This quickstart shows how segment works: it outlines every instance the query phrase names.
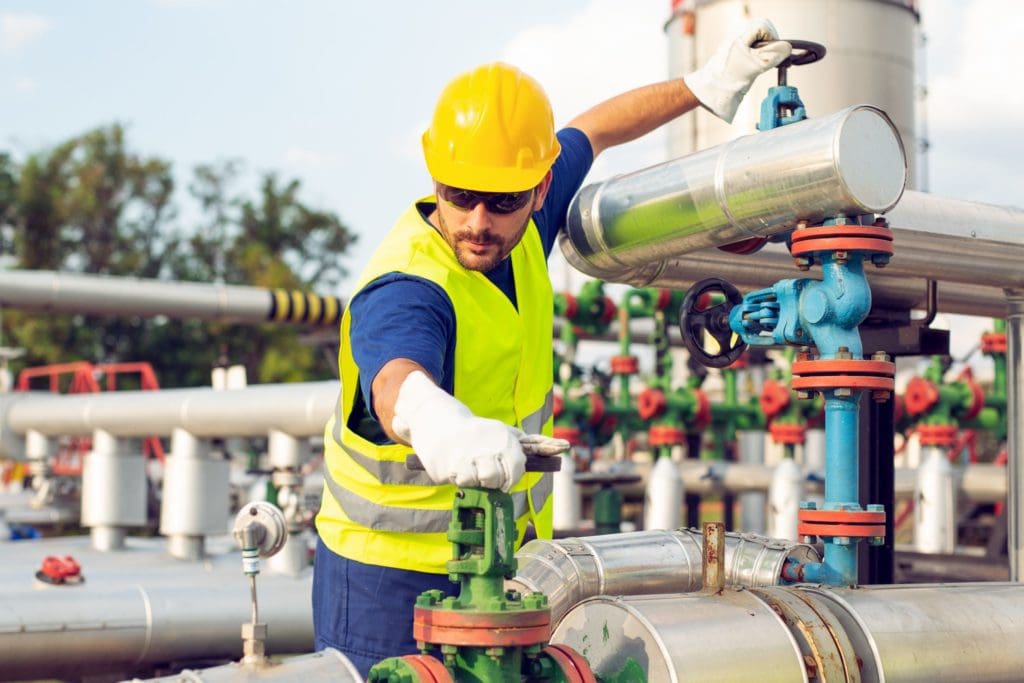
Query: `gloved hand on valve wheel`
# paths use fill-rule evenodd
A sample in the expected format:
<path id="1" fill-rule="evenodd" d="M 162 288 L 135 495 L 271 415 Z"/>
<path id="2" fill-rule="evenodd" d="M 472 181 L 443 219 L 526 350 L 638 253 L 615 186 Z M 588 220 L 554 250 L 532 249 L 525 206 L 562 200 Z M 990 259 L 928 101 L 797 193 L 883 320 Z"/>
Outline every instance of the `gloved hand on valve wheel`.
<path id="1" fill-rule="evenodd" d="M 780 40 L 776 29 L 768 19 L 752 20 L 737 37 L 721 45 L 707 63 L 683 79 L 690 90 L 698 100 L 714 114 L 728 123 L 732 122 L 741 101 L 757 77 L 766 71 L 775 67 L 789 56 L 792 49 L 790 43 Z M 756 48 L 750 47 L 758 41 L 773 41 Z"/>
<path id="2" fill-rule="evenodd" d="M 569 444 L 563 440 L 537 435 L 530 435 L 497 420 L 475 416 L 469 408 L 436 385 L 423 372 L 414 371 L 403 380 L 395 403 L 392 430 L 411 445 L 431 478 L 438 482 L 450 482 L 459 486 L 493 488 L 508 491 L 525 473 L 525 454 L 555 455 L 567 449 Z"/>

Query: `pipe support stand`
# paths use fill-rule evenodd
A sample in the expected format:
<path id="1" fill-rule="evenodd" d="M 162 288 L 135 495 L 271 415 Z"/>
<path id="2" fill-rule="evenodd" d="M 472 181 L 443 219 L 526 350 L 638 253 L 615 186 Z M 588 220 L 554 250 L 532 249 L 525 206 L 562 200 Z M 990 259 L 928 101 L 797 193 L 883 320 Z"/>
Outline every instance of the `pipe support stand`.
<path id="1" fill-rule="evenodd" d="M 1007 427 L 1008 481 L 1007 500 L 1009 569 L 1011 581 L 1020 582 L 1024 577 L 1024 491 L 1024 469 L 1022 461 L 1024 454 L 1024 358 L 1024 288 L 1004 289 L 1007 301 L 1006 334 L 1007 384 Z"/>

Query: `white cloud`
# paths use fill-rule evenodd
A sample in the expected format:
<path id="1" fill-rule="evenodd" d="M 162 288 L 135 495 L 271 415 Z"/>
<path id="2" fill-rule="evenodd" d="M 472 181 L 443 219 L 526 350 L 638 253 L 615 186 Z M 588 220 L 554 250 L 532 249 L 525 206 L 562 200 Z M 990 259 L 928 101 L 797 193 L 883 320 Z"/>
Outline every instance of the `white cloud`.
<path id="1" fill-rule="evenodd" d="M 933 192 L 942 193 L 951 192 L 966 199 L 1019 205 L 1022 201 L 1019 159 L 1024 152 L 1021 136 L 1020 112 L 1024 110 L 1024 90 L 1020 86 L 1024 55 L 1016 46 L 1024 30 L 1024 15 L 1019 10 L 1019 4 L 1011 0 L 989 0 L 966 3 L 950 0 L 932 0 L 924 9 L 923 22 L 928 42 L 927 113 L 931 148 L 930 161 Z"/>
<path id="2" fill-rule="evenodd" d="M 337 162 L 337 158 L 332 155 L 322 153 L 297 146 L 291 146 L 286 149 L 285 158 L 286 162 L 290 165 L 302 168 L 318 170 L 333 167 Z"/>
<path id="3" fill-rule="evenodd" d="M 20 93 L 30 93 L 36 89 L 36 84 L 34 80 L 30 78 L 25 77 L 17 80 L 14 85 L 15 90 Z"/>
<path id="4" fill-rule="evenodd" d="M 930 8 L 936 19 L 929 19 L 926 28 L 929 32 L 935 31 L 941 43 L 932 43 L 930 54 L 940 64 L 951 56 L 955 63 L 949 68 L 933 74 L 929 88 L 931 122 L 937 126 L 961 127 L 967 124 L 1012 123 L 1019 127 L 1020 112 L 1024 107 L 1024 90 L 1020 86 L 1021 73 L 1024 69 L 1024 53 L 1015 46 L 1024 30 L 1024 13 L 1019 12 L 1019 3 L 1010 0 L 964 3 L 958 12 L 951 8 L 949 12 L 942 11 L 938 4 Z M 957 22 L 955 27 L 947 25 L 951 19 Z"/>
<path id="5" fill-rule="evenodd" d="M 557 125 L 563 125 L 573 117 L 601 101 L 630 89 L 666 78 L 668 69 L 667 42 L 662 28 L 669 15 L 668 3 L 658 0 L 593 0 L 588 6 L 564 23 L 540 25 L 521 32 L 506 45 L 503 58 L 525 70 L 540 81 L 551 99 Z M 663 135 L 655 133 L 648 138 L 609 151 L 596 162 L 591 177 L 600 178 L 650 165 L 666 159 L 666 146 Z"/>
<path id="6" fill-rule="evenodd" d="M 24 13 L 8 13 L 0 14 L 0 52 L 9 54 L 17 51 L 49 30 L 53 23 L 47 18 L 40 15 Z"/>

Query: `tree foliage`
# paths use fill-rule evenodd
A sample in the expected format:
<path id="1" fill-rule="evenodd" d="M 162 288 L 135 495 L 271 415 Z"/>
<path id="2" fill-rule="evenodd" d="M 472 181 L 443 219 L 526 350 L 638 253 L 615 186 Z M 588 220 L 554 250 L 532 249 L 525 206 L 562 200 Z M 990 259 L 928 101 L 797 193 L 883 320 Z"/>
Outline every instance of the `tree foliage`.
<path id="1" fill-rule="evenodd" d="M 33 152 L 19 162 L 0 151 L 0 247 L 10 268 L 40 269 L 149 278 L 318 290 L 335 287 L 346 273 L 340 259 L 355 238 L 335 213 L 309 206 L 301 200 L 299 180 L 280 180 L 275 173 L 262 174 L 255 189 L 245 192 L 240 161 L 222 162 L 197 166 L 188 185 L 191 212 L 178 207 L 173 168 L 168 160 L 137 154 L 127 146 L 125 127 L 115 124 L 94 129 L 50 149 Z M 300 341 L 301 329 L 270 325 L 237 325 L 207 321 L 59 314 L 3 310 L 3 344 L 27 349 L 19 364 L 29 366 L 79 360 L 98 362 L 150 361 L 164 386 L 194 386 L 208 383 L 210 369 L 219 362 L 245 363 L 251 381 L 266 382 L 309 380 L 335 376 L 333 362 Z"/>

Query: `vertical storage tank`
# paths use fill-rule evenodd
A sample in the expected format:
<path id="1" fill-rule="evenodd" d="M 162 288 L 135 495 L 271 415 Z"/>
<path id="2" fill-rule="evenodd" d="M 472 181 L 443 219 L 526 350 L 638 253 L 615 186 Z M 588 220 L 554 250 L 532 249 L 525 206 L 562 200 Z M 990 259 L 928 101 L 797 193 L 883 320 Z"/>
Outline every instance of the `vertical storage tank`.
<path id="1" fill-rule="evenodd" d="M 905 147 L 910 175 L 908 188 L 920 189 L 923 141 L 918 139 L 917 118 L 921 107 L 917 77 L 916 56 L 919 37 L 919 17 L 914 0 L 673 0 L 665 31 L 669 42 L 670 76 L 681 77 L 706 61 L 720 44 L 736 33 L 750 18 L 767 17 L 775 24 L 782 38 L 802 39 L 822 43 L 828 48 L 827 57 L 820 63 L 790 69 L 787 82 L 797 87 L 811 117 L 823 116 L 854 104 L 871 104 L 884 110 L 896 125 Z M 696 117 L 681 117 L 670 130 L 669 154 L 673 158 L 717 145 L 739 136 L 756 132 L 760 102 L 778 77 L 774 69 L 757 79 L 730 126 L 704 110 L 699 111 Z"/>

